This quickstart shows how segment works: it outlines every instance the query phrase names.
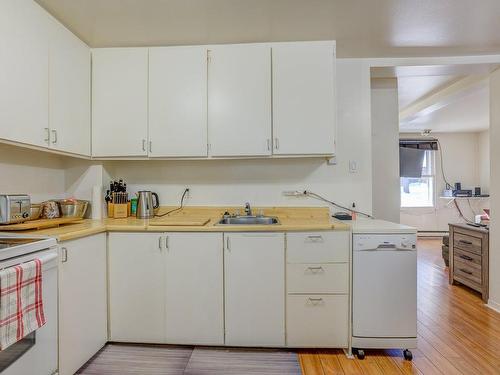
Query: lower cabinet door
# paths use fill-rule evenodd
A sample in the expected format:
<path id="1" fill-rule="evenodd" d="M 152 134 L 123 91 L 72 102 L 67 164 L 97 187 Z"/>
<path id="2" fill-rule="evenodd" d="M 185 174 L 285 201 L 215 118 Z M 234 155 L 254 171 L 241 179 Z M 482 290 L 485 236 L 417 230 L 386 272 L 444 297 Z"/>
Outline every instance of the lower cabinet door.
<path id="1" fill-rule="evenodd" d="M 335 347 L 339 348 L 348 346 L 348 303 L 349 305 L 348 295 L 287 295 L 287 346 L 292 347 Z"/>
<path id="2" fill-rule="evenodd" d="M 99 350 L 104 346 L 107 340 L 106 252 L 106 234 L 102 233 L 84 238 L 62 242 L 59 250 L 60 254 L 59 269 L 59 375 L 72 375 Z"/>
<path id="3" fill-rule="evenodd" d="M 284 233 L 236 233 L 226 234 L 225 239 L 224 264 L 225 270 L 225 327 L 226 331 L 225 344 L 231 346 L 284 346 L 285 342 L 284 315 L 285 300 L 284 249 Z"/>
<path id="4" fill-rule="evenodd" d="M 166 267 L 165 276 L 165 335 L 167 343 L 172 344 L 224 345 L 223 290 L 223 262 L 222 233 L 167 233 L 164 238 Z"/>
<path id="5" fill-rule="evenodd" d="M 109 233 L 108 243 L 109 261 L 108 281 L 109 285 L 109 303 L 110 337 L 111 341 L 126 342 L 155 343 L 164 343 L 165 290 L 164 285 L 164 253 L 161 233 Z"/>

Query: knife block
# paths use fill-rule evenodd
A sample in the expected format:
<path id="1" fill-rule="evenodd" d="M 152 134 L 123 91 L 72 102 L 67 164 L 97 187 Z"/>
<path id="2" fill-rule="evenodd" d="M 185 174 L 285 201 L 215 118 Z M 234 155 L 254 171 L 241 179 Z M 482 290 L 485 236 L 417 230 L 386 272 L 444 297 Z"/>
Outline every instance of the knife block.
<path id="1" fill-rule="evenodd" d="M 128 216 L 128 204 L 126 203 L 122 204 L 113 204 L 113 217 L 116 218 L 127 218 Z"/>

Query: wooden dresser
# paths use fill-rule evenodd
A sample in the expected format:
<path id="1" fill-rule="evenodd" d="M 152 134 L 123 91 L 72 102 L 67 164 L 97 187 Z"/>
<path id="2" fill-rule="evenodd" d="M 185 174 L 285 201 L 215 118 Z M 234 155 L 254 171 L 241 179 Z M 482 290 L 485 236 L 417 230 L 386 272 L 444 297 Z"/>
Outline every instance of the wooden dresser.
<path id="1" fill-rule="evenodd" d="M 450 259 L 449 270 L 449 280 L 450 284 L 458 282 L 475 290 L 482 294 L 482 300 L 486 303 L 488 300 L 488 278 L 489 268 L 488 264 L 489 256 L 489 231 L 484 228 L 478 228 L 465 224 L 449 224 L 450 239 L 449 244 L 449 255 Z"/>

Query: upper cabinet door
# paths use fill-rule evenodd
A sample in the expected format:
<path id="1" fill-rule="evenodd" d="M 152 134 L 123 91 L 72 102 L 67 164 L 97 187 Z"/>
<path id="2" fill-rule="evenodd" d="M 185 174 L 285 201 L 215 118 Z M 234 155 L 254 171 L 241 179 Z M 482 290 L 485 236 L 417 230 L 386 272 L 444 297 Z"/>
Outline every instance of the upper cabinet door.
<path id="1" fill-rule="evenodd" d="M 335 80 L 335 42 L 304 42 L 302 43 L 287 43 L 272 45 L 273 87 L 273 153 L 278 155 L 317 154 L 334 154 L 334 143 L 336 116 Z"/>
<path id="2" fill-rule="evenodd" d="M 207 156 L 207 48 L 202 46 L 178 47 L 151 48 L 149 58 L 149 156 L 156 157 L 202 157 Z"/>
<path id="3" fill-rule="evenodd" d="M 1 0 L 0 5 L 0 138 L 22 143 L 44 147 L 48 146 L 48 59 L 49 19 L 41 7 L 33 1 L 27 0 Z"/>
<path id="4" fill-rule="evenodd" d="M 89 47 L 58 22 L 53 20 L 53 31 L 50 45 L 49 64 L 49 114 L 51 135 L 50 147 L 61 151 L 90 156 L 90 78 L 90 51 Z"/>
<path id="5" fill-rule="evenodd" d="M 263 45 L 226 45 L 210 47 L 209 56 L 208 83 L 208 117 L 210 152 L 210 156 L 265 156 L 271 154 L 271 51 L 269 46 Z"/>
<path id="6" fill-rule="evenodd" d="M 98 157 L 127 156 L 147 156 L 148 96 L 148 48 L 106 48 L 104 49 L 93 49 L 92 54 L 92 155 Z"/>

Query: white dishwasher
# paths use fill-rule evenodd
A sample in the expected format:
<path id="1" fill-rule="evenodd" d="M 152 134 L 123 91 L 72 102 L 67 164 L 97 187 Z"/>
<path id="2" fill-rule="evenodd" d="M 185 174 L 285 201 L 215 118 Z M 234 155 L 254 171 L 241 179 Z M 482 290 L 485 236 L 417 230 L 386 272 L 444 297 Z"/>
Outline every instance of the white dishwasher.
<path id="1" fill-rule="evenodd" d="M 360 359 L 364 358 L 364 348 L 385 348 L 404 349 L 404 357 L 409 360 L 413 359 L 410 348 L 416 348 L 417 338 L 417 266 L 416 233 L 399 233 L 397 234 L 353 234 L 353 269 L 352 344 Z"/>

